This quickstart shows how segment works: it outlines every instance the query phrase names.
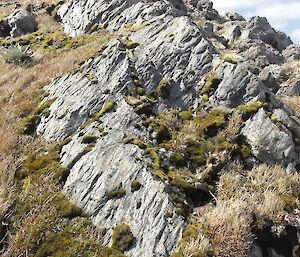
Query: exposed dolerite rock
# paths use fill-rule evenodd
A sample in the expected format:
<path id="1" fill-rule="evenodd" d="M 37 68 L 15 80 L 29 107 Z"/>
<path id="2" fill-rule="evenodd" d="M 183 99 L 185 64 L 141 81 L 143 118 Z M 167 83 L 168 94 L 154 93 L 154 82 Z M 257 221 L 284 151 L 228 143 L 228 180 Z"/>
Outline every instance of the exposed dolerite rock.
<path id="1" fill-rule="evenodd" d="M 246 69 L 245 69 L 244 65 L 236 65 L 226 63 L 223 68 L 221 65 L 215 73 L 222 79 L 215 92 L 210 98 L 210 101 L 215 105 L 219 105 L 229 107 L 236 107 L 242 104 L 246 104 L 250 102 L 256 101 L 260 101 L 264 102 L 266 98 L 266 88 L 260 80 L 253 74 Z"/>
<path id="2" fill-rule="evenodd" d="M 36 20 L 33 14 L 25 10 L 19 9 L 15 11 L 12 14 L 7 17 L 7 22 L 10 28 L 11 28 L 10 33 L 11 36 L 15 37 L 36 31 L 38 28 Z"/>
<path id="3" fill-rule="evenodd" d="M 286 48 L 290 45 L 292 44 L 292 43 L 291 39 L 281 32 L 276 32 L 271 26 L 265 17 L 253 17 L 249 22 L 246 27 L 241 36 L 241 38 L 246 39 L 246 38 L 255 39 L 259 39 L 275 48 L 276 49 L 280 51 L 284 50 Z"/>
<path id="4" fill-rule="evenodd" d="M 260 161 L 265 162 L 271 164 L 281 164 L 286 166 L 293 163 L 298 162 L 299 155 L 295 151 L 295 145 L 293 141 L 293 137 L 291 133 L 287 130 L 278 128 L 267 115 L 263 109 L 260 109 L 257 114 L 253 116 L 253 118 L 247 121 L 242 131 L 243 134 L 247 139 L 252 148 L 253 153 Z"/>
<path id="5" fill-rule="evenodd" d="M 192 185 L 180 177 L 170 178 L 178 181 L 158 179 L 151 158 L 146 157 L 142 149 L 146 148 L 166 155 L 175 153 L 168 150 L 168 143 L 163 147 L 157 143 L 159 141 L 153 120 L 166 111 L 179 113 L 180 123 L 188 129 L 186 133 L 196 134 L 197 142 L 201 127 L 202 139 L 197 144 L 188 138 L 184 147 L 191 147 L 190 154 L 199 158 L 206 155 L 211 157 L 201 162 L 202 167 L 189 163 L 194 176 L 214 178 L 230 155 L 250 167 L 258 163 L 280 164 L 295 172 L 299 163 L 300 120 L 279 99 L 278 95 L 298 95 L 297 81 L 288 88 L 283 86 L 288 82 L 282 65 L 288 60 L 297 60 L 297 50 L 287 36 L 274 30 L 264 18 L 256 17 L 248 22 L 239 14 L 227 14 L 223 18 L 213 7 L 211 1 L 150 1 L 128 0 L 99 1 L 69 0 L 57 11 L 66 32 L 73 36 L 85 33 L 92 33 L 96 29 L 102 27 L 118 35 L 99 55 L 88 60 L 76 71 L 56 79 L 45 88 L 50 92 L 45 100 L 53 101 L 37 128 L 38 134 L 50 141 L 67 140 L 61 151 L 61 164 L 71 170 L 64 187 L 64 193 L 84 210 L 98 227 L 111 228 L 121 223 L 128 223 L 135 238 L 133 246 L 126 254 L 131 257 L 168 257 L 182 236 L 187 221 L 177 213 L 177 206 L 171 196 L 175 191 L 186 204 L 189 200 L 174 184 L 188 188 Z M 228 142 L 221 131 L 233 113 L 236 113 L 237 130 L 231 138 L 241 138 L 241 142 Z M 209 152 L 214 136 L 219 136 L 221 151 L 217 153 Z M 215 186 L 198 182 L 197 186 L 211 193 Z M 161 164 L 177 168 L 166 158 Z M 140 182 L 137 191 L 132 188 L 132 181 Z M 123 143 L 129 138 L 139 139 L 136 143 Z M 186 162 L 177 154 L 176 163 Z M 205 143 L 204 150 L 193 149 L 200 146 Z M 200 206 L 198 198 L 194 207 Z M 246 161 L 241 159 L 244 154 Z M 203 125 L 204 119 L 208 124 Z"/>
<path id="6" fill-rule="evenodd" d="M 83 207 L 91 216 L 98 226 L 111 226 L 123 222 L 129 223 L 136 238 L 136 247 L 129 252 L 130 256 L 140 256 L 142 252 L 150 256 L 168 256 L 179 238 L 184 225 L 183 219 L 174 214 L 174 219 L 166 218 L 166 213 L 174 212 L 175 208 L 168 198 L 164 184 L 154 180 L 152 175 L 140 161 L 135 163 L 135 157 L 141 153 L 134 147 L 125 145 L 121 142 L 126 135 L 137 135 L 141 138 L 141 132 L 132 128 L 133 121 L 141 119 L 133 111 L 132 107 L 125 103 L 123 99 L 128 94 L 134 94 L 136 86 L 132 75 L 133 69 L 137 72 L 140 82 L 148 92 L 154 92 L 160 81 L 164 79 L 172 81 L 175 86 L 170 88 L 165 104 L 169 106 L 175 106 L 185 108 L 200 101 L 195 88 L 187 85 L 195 84 L 211 67 L 213 49 L 202 36 L 198 28 L 185 17 L 169 18 L 165 20 L 159 20 L 131 35 L 130 39 L 138 43 L 129 55 L 126 49 L 131 41 L 127 39 L 112 42 L 101 56 L 89 61 L 83 65 L 82 73 L 70 74 L 58 79 L 47 87 L 50 92 L 48 99 L 56 98 L 50 109 L 50 114 L 47 118 L 43 118 L 36 131 L 49 140 L 61 140 L 75 132 L 74 139 L 63 149 L 62 156 L 63 164 L 71 168 L 71 173 L 65 185 L 65 191 L 78 205 Z M 108 133 L 103 139 L 98 131 L 99 142 L 89 153 L 85 153 L 85 146 L 80 143 L 79 135 L 89 132 L 84 130 L 74 132 L 83 124 L 99 114 L 100 110 L 113 101 L 117 103 L 116 113 L 109 113 L 101 125 Z M 123 184 L 126 191 L 130 191 L 130 180 L 139 180 L 143 186 L 141 190 L 134 194 L 129 193 L 121 199 L 107 199 L 106 194 L 111 190 L 115 190 Z M 168 33 L 177 32 L 169 41 L 164 41 Z M 193 69 L 193 75 L 188 76 Z M 111 176 L 111 182 L 107 179 Z"/>
<path id="7" fill-rule="evenodd" d="M 300 60 L 300 46 L 298 45 L 293 45 L 295 44 L 288 46 L 283 52 L 284 57 L 289 61 L 291 61 Z"/>
<path id="8" fill-rule="evenodd" d="M 182 232 L 184 225 L 184 219 L 175 214 L 175 208 L 168 196 L 166 185 L 154 179 L 147 167 L 147 163 L 138 147 L 133 145 L 124 145 L 122 141 L 126 135 L 139 134 L 132 126 L 132 122 L 139 119 L 138 115 L 133 112 L 131 107 L 124 101 L 118 103 L 115 112 L 104 117 L 101 125 L 107 130 L 108 134 L 102 138 L 97 128 L 97 124 L 93 124 L 75 136 L 71 143 L 63 148 L 62 155 L 62 164 L 69 165 L 76 160 L 71 169 L 71 173 L 64 187 L 65 193 L 74 201 L 79 204 L 91 217 L 98 226 L 109 229 L 122 222 L 129 224 L 136 241 L 132 250 L 126 253 L 130 256 L 168 256 L 175 245 Z M 94 147 L 90 152 L 82 156 L 82 152 L 86 146 L 82 143 L 82 138 L 79 134 L 95 134 L 98 139 Z M 142 184 L 139 190 L 132 192 L 131 181 L 137 181 Z M 113 192 L 121 194 L 121 190 L 125 190 L 123 195 L 113 196 Z"/>

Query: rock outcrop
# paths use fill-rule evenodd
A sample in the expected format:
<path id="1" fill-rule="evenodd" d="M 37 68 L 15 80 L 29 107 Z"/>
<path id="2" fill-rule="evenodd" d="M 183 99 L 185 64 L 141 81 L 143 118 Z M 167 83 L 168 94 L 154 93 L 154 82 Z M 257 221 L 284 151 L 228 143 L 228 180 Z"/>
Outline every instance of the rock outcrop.
<path id="1" fill-rule="evenodd" d="M 77 71 L 57 79 L 47 86 L 50 95 L 44 100 L 54 100 L 47 115 L 43 116 L 37 128 L 38 134 L 51 141 L 57 141 L 69 138 L 68 143 L 62 148 L 61 163 L 70 169 L 70 174 L 64 187 L 65 194 L 88 213 L 97 226 L 110 228 L 122 222 L 129 223 L 135 238 L 135 245 L 126 253 L 131 257 L 145 256 L 150 257 L 168 257 L 178 241 L 185 226 L 185 220 L 176 211 L 176 205 L 169 195 L 175 189 L 168 183 L 154 178 L 151 162 L 137 145 L 122 143 L 126 137 L 135 137 L 153 143 L 153 130 L 142 125 L 144 116 L 173 109 L 182 111 L 195 110 L 204 104 L 207 108 L 220 107 L 230 111 L 242 109 L 245 121 L 240 134 L 251 149 L 256 163 L 280 164 L 295 172 L 299 164 L 300 151 L 298 141 L 300 137 L 299 118 L 293 116 L 291 111 L 279 101 L 278 95 L 299 95 L 299 83 L 288 89 L 281 89 L 285 81 L 281 67 L 286 61 L 299 59 L 299 50 L 286 35 L 273 29 L 265 18 L 255 17 L 248 22 L 239 14 L 229 13 L 223 17 L 214 10 L 211 1 L 187 1 L 183 2 L 126 0 L 96 1 L 70 0 L 57 11 L 66 33 L 73 36 L 92 31 L 94 25 L 103 27 L 112 32 L 118 33 L 117 39 L 113 40 L 99 56 L 89 60 Z M 136 191 L 132 190 L 131 181 L 140 181 L 141 187 Z M 25 31 L 16 25 L 13 34 L 18 35 Z M 87 135 L 93 140 L 88 144 L 84 142 Z M 209 85 L 208 81 L 213 75 L 215 79 Z M 197 23 L 200 19 L 206 20 L 203 24 Z M 228 51 L 229 47 L 236 49 Z M 253 109 L 252 105 L 260 107 Z M 29 26 L 32 31 L 36 28 Z"/>
<path id="2" fill-rule="evenodd" d="M 21 36 L 21 35 L 33 32 L 37 30 L 38 29 L 38 25 L 35 16 L 31 13 L 25 10 L 20 9 L 16 9 L 12 14 L 8 16 L 6 20 L 2 21 L 2 23 L 0 26 L 0 36 L 4 37 L 9 35 L 13 37 Z"/>

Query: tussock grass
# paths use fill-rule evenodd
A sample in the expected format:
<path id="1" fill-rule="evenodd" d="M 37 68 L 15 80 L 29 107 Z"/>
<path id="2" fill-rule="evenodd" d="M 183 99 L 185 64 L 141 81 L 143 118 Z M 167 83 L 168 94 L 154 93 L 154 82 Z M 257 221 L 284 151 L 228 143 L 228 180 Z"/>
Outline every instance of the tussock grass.
<path id="1" fill-rule="evenodd" d="M 238 165 L 232 165 L 231 170 L 223 173 L 217 186 L 216 205 L 205 209 L 203 212 L 199 210 L 195 213 L 188 226 L 178 247 L 177 252 L 171 256 L 180 257 L 210 256 L 211 252 L 214 256 L 221 257 L 227 257 L 231 256 L 242 257 L 247 256 L 255 237 L 252 231 L 252 225 L 261 230 L 267 226 L 282 224 L 284 217 L 295 210 L 299 208 L 300 184 L 300 174 L 287 174 L 285 170 L 279 166 L 269 166 L 263 164 L 253 168 L 251 171 L 245 171 Z"/>
<path id="2" fill-rule="evenodd" d="M 300 117 L 300 96 L 283 96 L 285 97 L 281 97 L 281 101 L 292 110 L 293 110 L 295 114 L 299 117 Z"/>
<path id="3" fill-rule="evenodd" d="M 48 223 L 60 221 L 58 216 L 53 214 L 57 213 L 57 206 L 53 205 L 53 200 L 49 195 L 56 195 L 60 197 L 58 183 L 53 180 L 52 186 L 49 180 L 49 174 L 57 170 L 56 166 L 49 166 L 49 170 L 41 175 L 45 181 L 40 181 L 42 186 L 47 184 L 47 188 L 36 185 L 32 176 L 19 177 L 19 184 L 15 182 L 16 173 L 22 169 L 23 161 L 32 153 L 47 148 L 47 144 L 41 140 L 19 134 L 20 121 L 30 113 L 39 103 L 44 92 L 42 88 L 55 78 L 77 69 L 81 63 L 95 54 L 109 41 L 110 35 L 103 31 L 99 31 L 90 36 L 84 36 L 72 39 L 81 43 L 69 48 L 56 49 L 49 51 L 45 51 L 38 41 L 30 43 L 30 49 L 33 59 L 32 65 L 24 67 L 7 62 L 2 58 L 0 58 L 0 141 L 0 223 L 10 216 L 10 234 L 9 238 L 5 237 L 7 251 L 5 256 L 20 256 L 34 250 L 43 235 L 38 228 L 43 228 L 43 231 L 51 230 Z M 40 33 L 55 32 L 62 34 L 62 28 L 49 16 L 43 14 L 39 16 L 40 23 Z M 17 217 L 17 213 L 13 213 L 12 203 L 20 208 L 25 201 L 30 207 L 24 214 Z M 34 226 L 39 231 L 31 231 Z M 102 249 L 96 247 L 95 251 L 102 251 Z M 87 246 L 94 243 L 86 241 Z M 110 250 L 104 249 L 108 256 Z M 61 235 L 62 238 L 68 238 L 67 235 Z M 0 235 L 1 242 L 4 235 Z M 26 4 L 26 0 L 21 3 Z M 49 193 L 48 198 L 45 193 Z M 70 240 L 79 240 L 75 238 Z"/>

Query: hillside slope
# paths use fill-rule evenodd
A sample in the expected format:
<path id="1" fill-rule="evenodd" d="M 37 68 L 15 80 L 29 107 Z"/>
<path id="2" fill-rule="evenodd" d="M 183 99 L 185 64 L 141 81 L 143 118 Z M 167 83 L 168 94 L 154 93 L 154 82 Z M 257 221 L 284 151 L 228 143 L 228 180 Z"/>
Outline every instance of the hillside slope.
<path id="1" fill-rule="evenodd" d="M 40 111 L 32 111 L 27 118 L 22 132 L 33 137 L 40 137 L 60 147 L 56 161 L 66 170 L 62 185 L 62 193 L 85 212 L 96 227 L 106 229 L 105 241 L 109 243 L 112 234 L 113 247 L 130 257 L 235 256 L 299 256 L 299 251 L 300 139 L 300 47 L 293 44 L 288 36 L 273 29 L 265 18 L 255 16 L 248 21 L 238 14 L 232 12 L 221 17 L 209 1 L 191 1 L 90 0 L 70 0 L 56 6 L 58 19 L 67 35 L 77 38 L 86 35 L 96 35 L 104 30 L 111 35 L 111 40 L 73 71 L 55 79 L 43 88 L 46 92 L 39 106 Z M 24 164 L 30 172 L 17 176 L 23 188 L 31 176 L 33 159 Z M 39 251 L 31 256 L 61 256 L 53 250 Z M 45 243 L 39 245 L 44 248 L 50 245 L 45 234 Z M 45 151 L 38 154 L 39 158 L 53 153 Z"/>

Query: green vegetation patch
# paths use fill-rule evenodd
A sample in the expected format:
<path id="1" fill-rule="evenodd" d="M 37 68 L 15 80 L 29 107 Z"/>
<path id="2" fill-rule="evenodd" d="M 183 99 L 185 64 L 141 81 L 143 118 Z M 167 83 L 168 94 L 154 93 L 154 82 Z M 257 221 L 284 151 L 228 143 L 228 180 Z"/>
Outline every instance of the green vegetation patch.
<path id="1" fill-rule="evenodd" d="M 201 94 L 209 94 L 211 91 L 216 89 L 220 83 L 221 83 L 222 79 L 213 73 L 210 73 L 206 79 L 205 84 L 202 89 L 201 92 Z"/>
<path id="2" fill-rule="evenodd" d="M 139 181 L 135 180 L 134 179 L 131 183 L 131 191 L 134 192 L 139 190 L 142 186 L 142 185 Z"/>
<path id="3" fill-rule="evenodd" d="M 122 252 L 129 250 L 132 245 L 133 241 L 134 241 L 134 237 L 132 233 L 129 225 L 123 223 L 118 225 L 113 229 L 112 242 L 112 247 L 115 249 L 117 249 Z"/>
<path id="4" fill-rule="evenodd" d="M 241 106 L 237 107 L 237 110 L 247 113 L 254 113 L 258 111 L 259 109 L 267 106 L 267 103 L 262 103 L 264 102 L 256 101 L 258 102 L 254 102 L 246 105 L 239 105 Z"/>
<path id="5" fill-rule="evenodd" d="M 119 250 L 107 247 L 102 244 L 101 239 L 104 235 L 104 231 L 96 229 L 91 222 L 80 208 L 69 200 L 61 193 L 62 187 L 70 171 L 60 166 L 59 157 L 60 144 L 51 146 L 43 152 L 35 152 L 26 158 L 16 175 L 17 183 L 15 193 L 15 199 L 13 218 L 11 225 L 11 237 L 14 243 L 7 251 L 8 256 L 19 256 L 26 251 L 29 256 L 41 257 L 78 256 L 125 257 Z"/>
<path id="6" fill-rule="evenodd" d="M 110 199 L 118 199 L 124 197 L 126 194 L 126 190 L 122 187 L 119 188 L 114 190 L 112 190 L 106 193 L 107 198 Z"/>

